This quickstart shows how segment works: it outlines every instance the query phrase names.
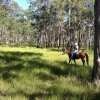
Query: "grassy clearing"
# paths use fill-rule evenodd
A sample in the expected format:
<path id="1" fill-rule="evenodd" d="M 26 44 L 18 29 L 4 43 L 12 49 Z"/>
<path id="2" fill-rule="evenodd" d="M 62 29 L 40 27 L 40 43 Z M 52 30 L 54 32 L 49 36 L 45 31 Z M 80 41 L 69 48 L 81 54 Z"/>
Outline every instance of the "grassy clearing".
<path id="1" fill-rule="evenodd" d="M 67 65 L 68 57 L 66 53 L 66 55 L 62 55 L 62 54 L 63 53 L 56 49 L 47 49 L 27 48 L 29 47 L 24 48 L 12 47 L 14 48 L 8 47 L 0 47 L 0 100 L 100 100 L 100 89 L 96 88 L 95 85 L 91 84 L 90 81 L 91 74 L 93 61 L 93 52 L 91 51 L 87 51 L 89 55 L 90 62 L 90 66 L 84 66 L 83 68 L 81 60 L 77 60 L 77 66 L 76 66 L 72 63 L 71 65 Z"/>

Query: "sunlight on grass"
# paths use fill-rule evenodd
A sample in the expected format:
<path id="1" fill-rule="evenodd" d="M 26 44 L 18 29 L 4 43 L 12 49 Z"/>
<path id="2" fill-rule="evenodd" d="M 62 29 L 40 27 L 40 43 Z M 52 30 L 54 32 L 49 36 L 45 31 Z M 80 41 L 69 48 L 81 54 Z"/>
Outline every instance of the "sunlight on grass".
<path id="1" fill-rule="evenodd" d="M 91 51 L 86 51 L 89 55 L 90 64 L 89 66 L 85 65 L 83 68 L 81 60 L 77 60 L 77 66 L 75 66 L 73 62 L 69 65 L 67 64 L 68 60 L 68 58 L 67 54 L 63 56 L 61 51 L 56 49 L 41 49 L 29 47 L 0 47 L 0 100 L 48 100 L 92 100 L 90 99 L 97 100 L 100 96 L 100 89 L 96 88 L 90 81 L 91 74 L 92 70 L 93 60 L 93 52 Z"/>

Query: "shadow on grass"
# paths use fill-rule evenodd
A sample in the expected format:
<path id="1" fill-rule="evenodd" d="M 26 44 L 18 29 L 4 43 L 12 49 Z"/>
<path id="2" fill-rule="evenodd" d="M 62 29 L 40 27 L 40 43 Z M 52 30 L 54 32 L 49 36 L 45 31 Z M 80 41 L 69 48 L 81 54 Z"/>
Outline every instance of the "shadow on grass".
<path id="1" fill-rule="evenodd" d="M 28 100 L 42 100 L 41 96 L 42 97 L 44 97 L 45 98 L 46 96 L 50 96 L 51 94 L 47 92 L 43 93 L 44 92 L 36 92 L 38 93 L 31 94 L 27 96 L 28 98 Z"/>
<path id="2" fill-rule="evenodd" d="M 39 60 L 42 55 L 42 53 L 37 53 L 23 52 L 0 52 L 0 64 L 1 62 L 0 71 L 0 75 L 4 80 L 8 80 L 12 78 L 14 78 L 18 76 L 17 73 L 20 72 L 22 72 L 20 71 L 26 68 L 26 66 L 24 64 L 29 61 L 28 58 L 31 57 L 33 58 L 31 59 L 38 59 Z M 17 72 L 14 74 L 13 71 Z M 22 59 L 25 58 L 25 60 Z M 29 68 L 31 68 L 30 66 Z"/>
<path id="3" fill-rule="evenodd" d="M 56 63 L 61 66 L 63 66 L 63 68 L 62 73 L 67 76 L 68 75 L 74 76 L 78 79 L 82 81 L 83 79 L 84 83 L 86 81 L 90 81 L 91 74 L 92 72 L 92 68 L 90 66 L 76 65 L 75 67 L 75 64 L 68 64 L 64 61 L 57 61 Z"/>
<path id="4" fill-rule="evenodd" d="M 24 52 L 0 52 L 0 60 L 4 61 L 5 66 L 4 67 L 0 67 L 0 75 L 5 79 L 6 79 L 10 78 L 11 74 L 11 73 L 9 72 L 14 71 L 18 72 L 24 69 L 25 72 L 25 70 L 30 73 L 32 70 L 36 69 L 40 69 L 49 70 L 50 74 L 46 74 L 45 72 L 41 72 L 37 74 L 36 75 L 41 79 L 45 79 L 43 80 L 49 79 L 47 80 L 55 79 L 53 75 L 52 77 L 52 74 L 58 76 L 62 75 L 64 76 L 71 75 L 75 76 L 79 79 L 82 80 L 86 80 L 86 81 L 88 80 L 90 76 L 89 76 L 91 73 L 91 69 L 92 71 L 91 67 L 87 66 L 82 67 L 84 66 L 78 65 L 77 66 L 70 64 L 72 65 L 67 65 L 66 62 L 62 61 L 54 62 L 58 64 L 56 65 L 48 63 L 48 61 L 42 59 L 41 56 L 44 54 L 40 53 L 36 53 Z M 24 58 L 26 59 L 22 59 L 22 57 Z M 31 58 L 31 59 L 28 58 L 32 57 Z M 60 67 L 63 66 L 63 68 Z M 12 77 L 14 77 L 13 75 Z"/>
<path id="5" fill-rule="evenodd" d="M 67 75 L 75 76 L 77 79 L 82 81 L 86 83 L 86 81 L 88 81 L 92 70 L 91 67 L 87 66 L 78 65 L 76 66 L 72 64 L 71 65 L 67 65 L 66 62 L 62 61 L 60 61 L 54 62 L 57 64 L 52 64 L 45 60 L 44 60 L 41 58 L 43 54 L 42 53 L 38 53 L 22 52 L 0 52 L 0 58 L 2 65 L 1 67 L 0 65 L 0 75 L 3 79 L 9 81 L 7 80 L 11 80 L 17 77 L 18 77 L 18 73 L 22 73 L 24 70 L 25 74 L 27 72 L 28 74 L 33 72 L 32 71 L 32 70 L 37 69 L 42 70 L 40 69 L 44 69 L 38 73 L 35 73 L 35 75 L 41 80 L 45 80 L 43 81 L 50 80 L 48 81 L 54 80 L 57 78 L 55 77 L 64 76 L 69 76 Z M 49 89 L 48 91 L 47 89 L 46 93 L 38 92 L 39 93 L 27 94 L 28 93 L 24 94 L 28 96 L 29 100 L 36 100 L 34 99 L 38 97 L 40 98 L 46 96 L 51 96 Z M 67 96 L 67 93 L 65 94 L 63 94 L 66 98 L 69 95 L 74 96 L 74 97 L 78 95 L 76 94 L 74 94 L 70 92 Z M 46 69 L 48 72 L 47 74 L 45 71 Z M 13 73 L 13 71 L 15 72 L 17 73 Z M 55 91 L 54 89 L 53 93 Z"/>
<path id="6" fill-rule="evenodd" d="M 95 94 L 94 94 L 93 98 L 90 100 L 100 100 L 100 92 L 99 92 Z"/>

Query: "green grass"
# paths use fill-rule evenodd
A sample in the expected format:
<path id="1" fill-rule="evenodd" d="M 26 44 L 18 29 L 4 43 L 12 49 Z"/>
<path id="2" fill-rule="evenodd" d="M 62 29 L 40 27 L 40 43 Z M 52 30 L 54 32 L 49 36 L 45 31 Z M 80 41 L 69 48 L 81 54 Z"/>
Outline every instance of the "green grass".
<path id="1" fill-rule="evenodd" d="M 66 55 L 62 55 L 62 52 L 56 49 L 41 49 L 25 47 L 26 48 L 16 47 L 0 47 L 0 100 L 100 100 L 100 89 L 98 88 L 90 82 L 91 75 L 93 62 L 93 52 L 91 51 L 86 51 L 89 55 L 90 64 L 88 67 L 87 65 L 83 67 L 82 64 L 81 60 L 77 60 L 77 66 L 75 66 L 73 62 L 69 65 L 67 65 L 68 59 L 67 53 Z"/>

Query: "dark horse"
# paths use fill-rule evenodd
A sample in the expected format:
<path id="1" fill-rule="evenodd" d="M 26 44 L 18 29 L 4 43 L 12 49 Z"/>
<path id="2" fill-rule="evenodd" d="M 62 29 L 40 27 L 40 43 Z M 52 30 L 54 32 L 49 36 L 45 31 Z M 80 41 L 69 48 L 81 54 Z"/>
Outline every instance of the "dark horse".
<path id="1" fill-rule="evenodd" d="M 69 63 L 70 65 L 70 61 L 73 60 L 74 60 L 75 66 L 76 64 L 76 60 L 74 59 L 81 59 L 84 67 L 85 64 L 85 60 L 84 60 L 86 56 L 86 61 L 88 66 L 89 64 L 89 59 L 88 54 L 83 51 L 79 52 L 79 53 L 74 55 L 72 59 L 71 57 L 71 53 L 73 53 L 69 50 L 62 49 L 63 53 L 63 54 L 67 53 L 69 57 Z"/>

